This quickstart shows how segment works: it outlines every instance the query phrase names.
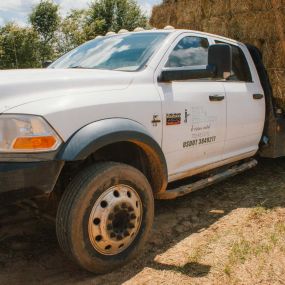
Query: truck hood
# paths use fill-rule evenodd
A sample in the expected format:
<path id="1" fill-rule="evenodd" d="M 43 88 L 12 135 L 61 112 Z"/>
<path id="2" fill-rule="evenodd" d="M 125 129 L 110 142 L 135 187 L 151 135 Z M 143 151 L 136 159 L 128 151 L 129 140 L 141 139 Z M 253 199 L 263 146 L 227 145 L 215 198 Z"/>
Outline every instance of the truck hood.
<path id="1" fill-rule="evenodd" d="M 75 92 L 80 96 L 80 93 L 85 92 L 93 92 L 124 89 L 132 82 L 134 76 L 133 73 L 116 71 L 84 69 L 29 69 L 25 70 L 10 70 L 0 71 L 0 113 L 4 112 L 17 106 L 40 100 L 61 96 L 65 96 Z"/>

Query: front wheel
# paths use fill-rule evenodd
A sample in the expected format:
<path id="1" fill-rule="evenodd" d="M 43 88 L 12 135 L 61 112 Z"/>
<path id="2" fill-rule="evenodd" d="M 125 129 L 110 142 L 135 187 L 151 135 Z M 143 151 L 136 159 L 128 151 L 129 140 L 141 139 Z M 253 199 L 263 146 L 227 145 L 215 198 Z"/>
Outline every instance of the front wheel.
<path id="1" fill-rule="evenodd" d="M 92 166 L 81 172 L 71 183 L 67 188 L 64 193 L 58 208 L 56 228 L 59 243 L 64 252 L 84 268 L 95 273 L 104 273 L 109 272 L 127 263 L 139 254 L 147 238 L 152 226 L 154 213 L 154 203 L 152 191 L 148 181 L 144 175 L 138 170 L 128 165 L 110 162 L 106 162 Z"/>

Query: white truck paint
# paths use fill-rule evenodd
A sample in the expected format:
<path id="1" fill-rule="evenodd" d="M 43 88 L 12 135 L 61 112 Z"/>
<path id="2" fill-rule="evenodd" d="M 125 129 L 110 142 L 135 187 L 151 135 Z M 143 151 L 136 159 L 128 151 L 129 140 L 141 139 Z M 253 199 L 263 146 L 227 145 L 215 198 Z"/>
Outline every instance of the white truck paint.
<path id="1" fill-rule="evenodd" d="M 23 193 L 26 199 L 28 189 L 34 195 L 53 192 L 59 199 L 56 220 L 57 237 L 62 250 L 82 267 L 96 273 L 105 273 L 122 266 L 139 253 L 151 229 L 154 215 L 154 199 L 172 199 L 200 189 L 254 167 L 258 162 L 252 158 L 260 149 L 266 157 L 285 156 L 285 119 L 277 116 L 271 98 L 270 84 L 257 49 L 229 39 L 205 33 L 185 30 L 171 30 L 168 26 L 167 30 L 143 31 L 110 35 L 89 42 L 62 57 L 47 69 L 31 70 L 0 71 L 0 192 Z M 174 188 L 167 183 L 200 173 L 204 174 L 189 184 Z"/>
<path id="2" fill-rule="evenodd" d="M 159 49 L 155 52 L 144 71 L 134 72 L 76 69 L 57 69 L 4 71 L 0 71 L 1 111 L 6 113 L 39 115 L 44 117 L 66 142 L 78 129 L 93 122 L 109 118 L 126 118 L 140 123 L 148 130 L 156 141 L 161 145 L 167 161 L 170 181 L 196 173 L 215 166 L 238 160 L 252 156 L 257 152 L 263 129 L 265 114 L 265 100 L 253 100 L 251 94 L 258 93 L 263 93 L 254 64 L 245 46 L 232 40 L 200 32 L 177 30 L 171 32 L 167 39 Z M 243 51 L 249 64 L 253 80 L 253 83 L 237 82 L 229 82 L 221 80 L 204 80 L 178 81 L 171 83 L 158 83 L 157 78 L 173 49 L 182 37 L 193 36 L 207 38 L 211 45 L 216 39 L 233 45 L 239 46 Z M 165 122 L 168 113 L 180 113 L 182 122 L 179 126 L 167 126 Z M 193 147 L 183 147 L 183 142 L 209 137 L 215 137 L 214 141 Z M 209 95 L 225 95 L 225 100 L 218 102 L 209 102 Z M 154 114 L 161 119 L 162 123 L 155 126 L 151 123 Z M 185 110 L 190 114 L 188 122 L 184 123 Z"/>

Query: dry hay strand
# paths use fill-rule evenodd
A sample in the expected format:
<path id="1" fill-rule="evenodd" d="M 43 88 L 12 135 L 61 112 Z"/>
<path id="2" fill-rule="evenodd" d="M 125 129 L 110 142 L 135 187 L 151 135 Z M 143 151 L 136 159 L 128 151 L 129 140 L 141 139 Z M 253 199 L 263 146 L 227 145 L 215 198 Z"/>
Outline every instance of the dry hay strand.
<path id="1" fill-rule="evenodd" d="M 284 109 L 285 109 L 285 68 L 281 68 L 279 69 L 268 69 L 268 72 L 271 84 L 272 84 L 273 91 L 273 95 L 279 105 Z"/>
<path id="2" fill-rule="evenodd" d="M 246 38 L 242 41 L 247 44 L 250 44 L 256 47 L 261 51 L 263 59 L 263 62 L 267 69 L 268 68 L 285 68 L 285 50 L 283 50 L 283 48 L 282 41 L 277 40 L 273 40 L 267 41 L 264 39 L 252 39 Z"/>
<path id="3" fill-rule="evenodd" d="M 260 12 L 256 13 L 246 13 L 234 15 L 229 24 L 229 32 L 230 36 L 242 41 L 247 38 L 254 39 L 276 40 L 278 37 L 275 14 L 271 12 Z M 283 16 L 284 19 L 284 15 Z"/>
<path id="4" fill-rule="evenodd" d="M 152 11 L 152 15 L 150 19 L 150 24 L 154 27 L 159 28 L 163 28 L 167 25 L 171 25 L 175 26 L 177 25 L 177 21 L 176 14 L 177 16 L 176 10 L 176 6 L 172 4 L 162 4 L 160 5 L 154 6 Z"/>
<path id="5" fill-rule="evenodd" d="M 272 9 L 273 8 L 272 4 L 272 0 L 229 0 L 230 4 L 230 7 L 231 11 L 233 14 L 238 13 L 250 13 L 258 11 L 267 11 Z M 282 3 L 280 2 L 284 2 L 284 0 L 278 0 L 279 5 L 282 6 Z"/>
<path id="6" fill-rule="evenodd" d="M 202 16 L 203 16 L 202 9 L 202 0 L 180 0 L 179 5 L 175 5 L 177 6 L 176 14 L 177 12 L 177 27 L 179 28 L 192 29 L 200 29 Z"/>
<path id="7" fill-rule="evenodd" d="M 281 41 L 271 42 L 273 41 L 267 41 L 261 46 L 261 51 L 263 55 L 263 61 L 266 67 L 269 68 L 285 68 L 285 49 L 283 52 L 283 45 Z"/>
<path id="8" fill-rule="evenodd" d="M 279 39 L 283 42 L 282 43 L 283 54 L 285 57 L 285 7 L 281 8 L 283 9 L 276 9 L 275 7 L 274 12 L 276 21 L 276 25 Z M 278 0 L 272 0 L 275 4 L 274 4 L 276 8 L 276 2 Z M 284 1 L 285 3 L 285 0 Z"/>
<path id="9" fill-rule="evenodd" d="M 202 30 L 209 33 L 221 35 L 227 37 L 229 37 L 229 21 L 230 21 L 228 17 L 224 16 L 225 17 L 212 17 L 208 19 L 202 20 Z"/>
<path id="10" fill-rule="evenodd" d="M 202 27 L 201 22 L 189 21 L 187 22 L 180 22 L 175 25 L 175 28 L 180 29 L 186 29 L 200 31 L 202 30 Z"/>
<path id="11" fill-rule="evenodd" d="M 224 16 L 230 14 L 230 1 L 228 0 L 203 0 L 202 8 L 203 8 L 204 17 L 206 18 L 220 16 Z"/>

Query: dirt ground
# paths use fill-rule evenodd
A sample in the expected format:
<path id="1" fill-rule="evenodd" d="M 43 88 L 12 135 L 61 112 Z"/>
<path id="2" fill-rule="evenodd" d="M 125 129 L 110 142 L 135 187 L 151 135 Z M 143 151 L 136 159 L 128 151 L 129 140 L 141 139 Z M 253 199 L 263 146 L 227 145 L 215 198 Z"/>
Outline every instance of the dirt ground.
<path id="1" fill-rule="evenodd" d="M 36 284 L 160 284 L 285 284 L 285 158 L 276 160 L 262 160 L 256 168 L 224 182 L 173 201 L 156 201 L 156 217 L 152 235 L 144 251 L 138 259 L 121 269 L 109 274 L 101 276 L 95 276 L 80 269 L 63 255 L 58 246 L 56 238 L 54 224 L 42 216 L 13 205 L 0 207 L 0 285 Z"/>

